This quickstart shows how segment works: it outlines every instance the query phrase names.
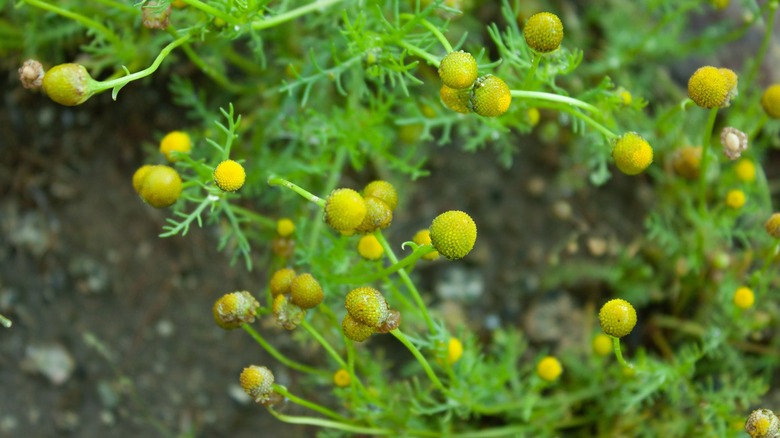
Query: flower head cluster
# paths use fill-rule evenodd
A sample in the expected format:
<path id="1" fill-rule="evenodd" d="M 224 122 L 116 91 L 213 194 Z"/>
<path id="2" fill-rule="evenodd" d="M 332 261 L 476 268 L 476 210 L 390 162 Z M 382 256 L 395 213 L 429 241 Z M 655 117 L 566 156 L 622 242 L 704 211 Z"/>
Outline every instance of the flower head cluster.
<path id="1" fill-rule="evenodd" d="M 387 181 L 377 180 L 366 185 L 362 195 L 354 190 L 346 188 L 335 189 L 326 200 L 325 209 L 325 221 L 335 230 L 345 234 L 356 232 L 367 234 L 387 227 L 391 224 L 394 210 L 398 204 L 398 197 L 395 188 Z"/>
<path id="2" fill-rule="evenodd" d="M 704 66 L 695 71 L 690 78 L 688 84 L 688 93 L 690 98 L 700 107 L 709 109 L 718 108 L 724 108 L 729 106 L 731 99 L 737 95 L 738 76 L 732 70 L 725 68 L 718 68 L 710 66 Z"/>
<path id="3" fill-rule="evenodd" d="M 310 273 L 296 274 L 292 268 L 284 268 L 275 272 L 271 277 L 269 286 L 273 301 L 272 310 L 279 324 L 290 331 L 299 325 L 307 310 L 315 307 L 324 301 L 324 290 L 316 279 Z"/>
<path id="4" fill-rule="evenodd" d="M 243 370 L 239 379 L 241 387 L 256 403 L 267 404 L 273 399 L 273 391 L 274 375 L 269 369 L 263 366 L 251 365 Z"/>
<path id="5" fill-rule="evenodd" d="M 400 323 L 400 314 L 396 311 L 390 309 L 388 304 L 381 292 L 371 287 L 360 287 L 348 292 L 345 301 L 345 306 L 347 313 L 342 322 L 342 328 L 347 338 L 357 342 L 362 342 L 366 340 L 375 332 L 385 333 L 397 328 Z"/>
<path id="6" fill-rule="evenodd" d="M 439 69 L 439 74 L 443 84 L 440 90 L 440 97 L 445 106 L 457 112 L 466 113 L 474 112 L 485 117 L 496 117 L 505 113 L 511 104 L 512 96 L 509 88 L 503 80 L 493 75 L 478 76 L 478 67 L 475 59 L 470 53 L 458 51 L 447 54 L 441 61 Z"/>

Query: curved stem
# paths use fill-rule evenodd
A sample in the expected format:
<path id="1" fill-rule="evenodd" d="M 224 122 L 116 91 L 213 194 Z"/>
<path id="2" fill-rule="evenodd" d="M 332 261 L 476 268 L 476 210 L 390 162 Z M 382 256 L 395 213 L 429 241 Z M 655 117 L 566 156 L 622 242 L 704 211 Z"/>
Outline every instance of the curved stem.
<path id="1" fill-rule="evenodd" d="M 403 259 L 386 268 L 374 273 L 358 276 L 338 276 L 330 277 L 330 279 L 336 282 L 344 284 L 350 284 L 367 283 L 375 281 L 379 279 L 385 278 L 392 274 L 413 264 L 418 260 L 425 255 L 435 251 L 435 249 L 430 245 L 421 245 L 414 252 Z"/>
<path id="2" fill-rule="evenodd" d="M 588 110 L 588 111 L 598 113 L 599 109 L 592 105 L 575 98 L 545 92 L 541 92 L 518 90 L 510 90 L 511 96 L 523 99 L 541 100 L 559 103 L 562 103 Z"/>
<path id="3" fill-rule="evenodd" d="M 262 225 L 269 228 L 274 229 L 276 228 L 276 222 L 272 219 L 250 210 L 232 203 L 231 207 L 234 212 L 241 215 Z"/>
<path id="4" fill-rule="evenodd" d="M 286 387 L 276 384 L 272 385 L 274 391 L 290 400 L 292 402 L 310 409 L 341 422 L 346 423 L 353 423 L 349 419 L 327 408 L 294 395 L 289 392 Z"/>
<path id="5" fill-rule="evenodd" d="M 529 88 L 530 85 L 534 77 L 536 71 L 540 63 L 542 56 L 534 51 L 532 64 L 527 73 L 526 72 L 526 77 L 521 88 L 525 89 Z"/>
<path id="6" fill-rule="evenodd" d="M 291 182 L 280 177 L 271 176 L 268 180 L 268 184 L 272 186 L 282 186 L 290 189 L 311 202 L 312 202 L 323 208 L 325 207 L 325 199 L 320 198 L 297 185 Z"/>
<path id="7" fill-rule="evenodd" d="M 291 424 L 298 424 L 309 425 L 326 428 L 341 430 L 357 434 L 384 435 L 394 435 L 394 431 L 387 429 L 382 429 L 360 426 L 356 426 L 342 422 L 335 421 L 312 417 L 294 416 L 282 414 L 269 407 L 268 411 L 279 420 Z"/>
<path id="8" fill-rule="evenodd" d="M 439 379 L 428 362 L 418 349 L 417 349 L 400 329 L 394 329 L 389 332 L 400 341 L 415 357 L 421 365 L 433 384 L 440 390 L 445 393 L 449 392 Z"/>
<path id="9" fill-rule="evenodd" d="M 425 320 L 430 332 L 435 333 L 436 331 L 434 323 L 430 316 L 426 306 L 416 287 L 409 276 L 405 269 L 402 268 L 397 270 L 400 277 L 409 290 L 414 300 L 417 304 Z M 398 259 L 391 247 L 381 232 L 381 230 L 377 230 L 374 234 L 377 239 L 384 250 L 386 255 L 394 265 L 399 263 Z"/>
<path id="10" fill-rule="evenodd" d="M 99 92 L 110 88 L 114 89 L 112 93 L 112 99 L 115 100 L 120 89 L 125 85 L 132 81 L 140 79 L 150 75 L 155 72 L 163 61 L 173 49 L 189 40 L 192 37 L 189 35 L 185 35 L 171 42 L 162 49 L 152 64 L 147 68 L 134 73 L 116 79 L 104 81 L 96 81 L 93 86 L 91 92 Z"/>
<path id="11" fill-rule="evenodd" d="M 612 337 L 615 354 L 618 360 L 624 367 L 629 368 L 634 368 L 633 365 L 632 365 L 625 361 L 622 354 L 620 342 L 619 338 L 613 336 L 609 336 Z"/>
<path id="12" fill-rule="evenodd" d="M 430 64 L 438 68 L 440 64 L 440 59 L 428 52 L 405 41 L 399 41 L 398 44 L 405 49 L 411 53 L 417 56 L 426 60 Z"/>
<path id="13" fill-rule="evenodd" d="M 272 356 L 285 365 L 293 369 L 307 373 L 329 377 L 329 373 L 323 370 L 318 369 L 293 361 L 277 350 L 266 341 L 263 338 L 254 328 L 247 324 L 243 324 L 241 327 Z"/>
<path id="14" fill-rule="evenodd" d="M 700 167 L 700 178 L 698 191 L 699 199 L 699 211 L 703 218 L 706 213 L 707 172 L 708 165 L 710 160 L 710 154 L 709 154 L 711 143 L 713 130 L 718 110 L 718 108 L 714 108 L 710 110 L 706 124 L 702 140 L 702 155 Z"/>
<path id="15" fill-rule="evenodd" d="M 88 18 L 82 15 L 50 4 L 39 0 L 22 0 L 24 2 L 41 9 L 46 10 L 78 22 L 86 27 L 94 29 L 99 32 L 117 49 L 123 48 L 123 44 L 120 38 L 111 30 L 102 24 L 94 20 Z"/>
<path id="16" fill-rule="evenodd" d="M 589 116 L 566 105 L 561 105 L 560 103 L 542 102 L 541 104 L 537 105 L 546 108 L 553 109 L 570 114 L 570 115 L 583 121 L 583 122 L 599 132 L 608 140 L 618 137 L 615 133 Z"/>
<path id="17" fill-rule="evenodd" d="M 307 321 L 303 319 L 300 325 L 319 343 L 338 364 L 342 368 L 347 369 L 347 364 L 341 357 L 333 348 L 329 342 L 321 336 L 319 332 Z"/>
<path id="18" fill-rule="evenodd" d="M 251 24 L 252 29 L 259 30 L 273 27 L 284 22 L 289 21 L 317 9 L 325 8 L 333 4 L 340 2 L 344 0 L 319 0 L 312 3 L 263 20 L 256 21 Z"/>
<path id="19" fill-rule="evenodd" d="M 436 37 L 448 53 L 453 52 L 453 47 L 447 39 L 439 29 L 434 25 L 425 19 L 420 19 L 419 22 Z M 407 13 L 399 14 L 399 18 L 404 19 L 413 19 L 417 17 L 412 14 Z"/>

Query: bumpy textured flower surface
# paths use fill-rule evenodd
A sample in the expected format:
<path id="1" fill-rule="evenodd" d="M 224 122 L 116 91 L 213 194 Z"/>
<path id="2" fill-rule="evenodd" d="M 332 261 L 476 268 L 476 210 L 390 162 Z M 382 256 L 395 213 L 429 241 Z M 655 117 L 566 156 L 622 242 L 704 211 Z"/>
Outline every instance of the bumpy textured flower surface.
<path id="1" fill-rule="evenodd" d="M 698 106 L 709 109 L 725 107 L 728 103 L 729 95 L 731 91 L 730 87 L 731 81 L 720 69 L 710 66 L 704 66 L 695 71 L 688 81 L 688 95 Z"/>
<path id="2" fill-rule="evenodd" d="M 389 316 L 389 308 L 387 303 L 380 291 L 370 287 L 362 287 L 351 290 L 346 296 L 345 304 L 348 314 L 358 322 L 373 328 L 379 326 Z"/>
<path id="3" fill-rule="evenodd" d="M 356 227 L 356 231 L 363 233 L 370 233 L 380 229 L 385 229 L 392 223 L 393 215 L 392 209 L 383 201 L 374 197 L 369 196 L 364 198 L 364 202 L 366 207 L 366 213 L 362 222 Z"/>
<path id="4" fill-rule="evenodd" d="M 382 180 L 377 180 L 371 182 L 365 186 L 363 195 L 366 197 L 373 197 L 382 201 L 392 210 L 394 211 L 398 204 L 398 195 L 394 186 L 389 182 Z"/>
<path id="5" fill-rule="evenodd" d="M 274 382 L 274 375 L 267 367 L 252 365 L 243 370 L 240 376 L 240 385 L 245 392 L 257 403 L 263 403 L 268 401 L 273 391 L 272 386 Z"/>
<path id="6" fill-rule="evenodd" d="M 471 87 L 478 75 L 478 67 L 475 59 L 470 53 L 462 51 L 456 51 L 448 53 L 441 61 L 438 72 L 443 84 L 454 89 L 462 89 Z"/>
<path id="7" fill-rule="evenodd" d="M 761 104 L 765 112 L 772 118 L 776 119 L 780 118 L 780 84 L 774 84 L 767 88 L 762 95 L 761 100 Z"/>
<path id="8" fill-rule="evenodd" d="M 548 53 L 558 49 L 564 36 L 563 24 L 557 15 L 547 12 L 541 12 L 530 17 L 526 23 L 523 32 L 526 42 L 530 48 L 539 53 Z"/>
<path id="9" fill-rule="evenodd" d="M 765 224 L 765 229 L 768 234 L 773 238 L 780 239 L 780 213 L 773 213 L 770 217 Z"/>
<path id="10" fill-rule="evenodd" d="M 486 75 L 479 78 L 475 83 L 471 93 L 470 104 L 473 111 L 478 114 L 485 117 L 497 117 L 503 114 L 509 109 L 512 98 L 510 89 L 502 79 L 492 75 Z"/>
<path id="11" fill-rule="evenodd" d="M 239 163 L 233 160 L 224 160 L 215 169 L 213 173 L 213 179 L 217 186 L 222 190 L 226 192 L 233 192 L 239 190 L 244 184 L 246 178 L 246 174 L 243 166 Z"/>
<path id="12" fill-rule="evenodd" d="M 276 297 L 277 295 L 290 293 L 292 283 L 296 276 L 296 274 L 294 270 L 290 268 L 284 268 L 274 272 L 270 280 L 269 285 L 272 296 Z"/>
<path id="13" fill-rule="evenodd" d="M 357 321 L 349 314 L 346 314 L 342 322 L 342 329 L 346 337 L 351 340 L 357 342 L 362 342 L 368 339 L 376 330 L 372 327 L 361 323 Z"/>
<path id="14" fill-rule="evenodd" d="M 473 249 L 477 236 L 477 230 L 476 225 L 472 218 L 464 212 L 455 210 L 443 213 L 434 219 L 429 229 L 432 244 L 439 253 L 450 260 L 456 260 L 464 257 Z"/>
<path id="15" fill-rule="evenodd" d="M 603 305 L 599 313 L 599 320 L 602 330 L 607 334 L 618 338 L 628 335 L 633 329 L 637 321 L 637 315 L 633 306 L 628 302 L 622 299 L 613 299 Z"/>
<path id="16" fill-rule="evenodd" d="M 467 114 L 471 112 L 470 103 L 470 99 L 471 93 L 469 89 L 462 89 L 460 90 L 451 88 L 443 85 L 440 90 L 440 97 L 443 103 L 450 109 L 460 113 Z"/>
<path id="17" fill-rule="evenodd" d="M 612 153 L 616 165 L 620 171 L 628 175 L 637 175 L 646 169 L 653 162 L 653 150 L 647 141 L 638 134 L 634 132 L 629 132 L 618 138 L 613 148 Z"/>
<path id="18" fill-rule="evenodd" d="M 310 273 L 307 273 L 296 276 L 292 281 L 290 289 L 291 299 L 292 303 L 303 309 L 308 309 L 318 306 L 324 299 L 324 292 L 318 281 Z"/>
<path id="19" fill-rule="evenodd" d="M 238 328 L 245 323 L 251 323 L 255 321 L 256 311 L 260 304 L 248 291 L 238 291 L 232 293 L 226 294 L 216 301 L 213 307 L 213 314 L 215 321 L 221 328 L 230 330 Z"/>
<path id="20" fill-rule="evenodd" d="M 352 231 L 361 224 L 365 217 L 367 212 L 366 204 L 362 196 L 357 192 L 351 189 L 345 188 L 341 188 L 333 191 L 326 201 L 325 210 L 325 220 L 334 230 L 342 232 L 348 232 Z"/>
<path id="21" fill-rule="evenodd" d="M 772 411 L 768 409 L 759 409 L 752 412 L 748 417 L 745 424 L 745 431 L 749 434 L 751 438 L 774 438 L 780 429 L 780 421 Z"/>

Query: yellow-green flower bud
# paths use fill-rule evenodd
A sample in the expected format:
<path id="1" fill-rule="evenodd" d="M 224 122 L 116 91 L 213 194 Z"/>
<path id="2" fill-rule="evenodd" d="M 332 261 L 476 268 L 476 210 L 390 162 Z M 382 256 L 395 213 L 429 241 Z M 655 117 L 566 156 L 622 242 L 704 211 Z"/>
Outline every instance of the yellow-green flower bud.
<path id="1" fill-rule="evenodd" d="M 287 294 L 290 293 L 292 283 L 296 276 L 296 274 L 294 270 L 290 268 L 284 268 L 276 271 L 272 276 L 269 283 L 271 293 L 273 297 L 283 294 Z"/>
<path id="2" fill-rule="evenodd" d="M 373 197 L 382 201 L 393 211 L 395 210 L 398 204 L 398 195 L 394 186 L 389 182 L 382 180 L 375 180 L 365 186 L 363 194 L 364 198 Z"/>
<path id="3" fill-rule="evenodd" d="M 357 192 L 351 189 L 345 188 L 341 188 L 333 191 L 327 199 L 325 207 L 325 220 L 327 224 L 337 231 L 346 233 L 354 231 L 363 221 L 367 212 L 366 204 L 362 196 Z"/>
<path id="4" fill-rule="evenodd" d="M 346 314 L 342 322 L 342 328 L 346 337 L 351 340 L 357 342 L 362 342 L 368 339 L 376 330 L 372 327 L 361 323 L 357 321 L 349 314 Z"/>
<path id="5" fill-rule="evenodd" d="M 546 12 L 542 12 L 533 15 L 528 20 L 523 30 L 524 37 L 529 47 L 533 50 L 540 53 L 548 53 L 558 49 L 564 36 L 564 32 L 562 23 L 559 17 L 552 13 Z"/>
<path id="6" fill-rule="evenodd" d="M 622 299 L 613 299 L 603 305 L 599 313 L 599 319 L 602 330 L 608 335 L 619 338 L 628 335 L 632 330 L 636 324 L 637 320 L 637 315 L 633 306 L 628 302 Z"/>
<path id="7" fill-rule="evenodd" d="M 478 75 L 478 67 L 475 59 L 470 53 L 462 51 L 456 51 L 448 53 L 441 61 L 438 72 L 443 84 L 453 89 L 462 89 L 471 87 Z"/>
<path id="8" fill-rule="evenodd" d="M 309 273 L 305 273 L 297 276 L 293 280 L 291 284 L 291 299 L 292 303 L 304 309 L 308 309 L 318 306 L 324 299 L 324 292 L 318 281 Z"/>
<path id="9" fill-rule="evenodd" d="M 95 92 L 96 83 L 83 65 L 72 63 L 67 63 L 58 65 L 53 67 L 45 73 L 42 82 L 43 89 L 48 96 L 54 101 L 65 106 L 73 106 L 81 104 L 90 98 Z"/>
<path id="10" fill-rule="evenodd" d="M 357 321 L 365 325 L 375 328 L 384 322 L 387 318 L 389 314 L 389 306 L 380 291 L 370 287 L 360 287 L 351 291 L 346 295 L 345 306 L 349 315 Z"/>

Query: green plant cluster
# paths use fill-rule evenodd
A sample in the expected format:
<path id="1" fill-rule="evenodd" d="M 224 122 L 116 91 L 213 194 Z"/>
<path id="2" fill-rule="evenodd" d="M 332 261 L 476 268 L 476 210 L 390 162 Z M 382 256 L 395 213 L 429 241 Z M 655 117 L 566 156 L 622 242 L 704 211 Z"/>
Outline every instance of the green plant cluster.
<path id="1" fill-rule="evenodd" d="M 760 67 L 770 47 L 778 2 L 731 1 L 740 19 L 726 18 L 723 1 L 663 0 L 584 2 L 484 2 L 441 0 L 219 0 L 73 1 L 19 0 L 9 19 L 1 22 L 0 54 L 18 56 L 34 53 L 42 66 L 43 89 L 59 103 L 87 105 L 109 89 L 116 100 L 129 82 L 165 80 L 186 118 L 179 130 L 188 132 L 193 146 L 148 156 L 149 165 L 170 158 L 183 183 L 161 237 L 185 236 L 193 224 L 215 226 L 222 250 L 270 279 L 276 271 L 291 267 L 321 288 L 311 306 L 298 306 L 285 287 L 249 291 L 260 303 L 235 315 L 215 304 L 213 315 L 223 328 L 242 328 L 277 362 L 252 365 L 240 380 L 246 391 L 281 421 L 318 426 L 321 436 L 366 435 L 409 436 L 740 436 L 747 416 L 776 382 L 780 350 L 776 299 L 779 225 L 771 221 L 773 185 L 764 172 L 767 154 L 778 146 L 780 94 L 766 93 Z M 466 327 L 449 327 L 429 307 L 412 270 L 437 250 L 449 264 L 469 255 L 481 226 L 462 210 L 431 219 L 430 238 L 423 244 L 406 235 L 401 258 L 387 240 L 393 212 L 404 208 L 412 182 L 427 175 L 426 162 L 440 148 L 458 145 L 468 152 L 490 147 L 503 167 L 524 158 L 520 139 L 534 131 L 540 141 L 564 145 L 562 179 L 586 168 L 590 184 L 631 184 L 642 179 L 654 192 L 641 239 L 621 249 L 614 266 L 560 264 L 544 273 L 546 289 L 586 280 L 599 280 L 607 300 L 626 312 L 604 316 L 616 359 L 600 352 L 563 352 L 556 358 L 512 328 L 495 329 L 487 343 Z M 718 54 L 721 48 L 751 31 L 762 34 L 760 47 L 743 65 L 696 65 L 686 71 L 686 85 L 669 78 L 668 63 Z M 297 341 L 318 343 L 324 358 L 318 365 L 304 364 L 278 351 L 252 321 L 275 318 Z M 359 175 L 378 174 L 398 189 L 396 202 L 341 184 L 347 170 Z M 283 366 L 302 376 L 301 395 L 275 382 L 271 372 Z M 357 250 L 359 235 L 372 235 L 381 247 L 377 260 L 362 258 Z M 466 61 L 466 80 L 439 64 L 449 52 Z M 61 76 L 55 65 L 77 62 L 89 73 L 85 77 Z M 685 23 L 704 12 L 718 17 L 702 29 L 690 29 Z M 327 199 L 340 188 L 349 188 L 349 200 L 329 210 Z M 292 415 L 276 407 L 285 400 L 310 410 L 312 415 Z M 392 354 L 370 346 L 378 336 L 394 337 Z M 382 213 L 382 226 L 365 228 L 365 215 Z M 143 184 L 143 199 L 157 199 Z M 31 65 L 27 83 L 39 78 Z M 492 17 L 482 23 L 477 10 Z M 201 76 L 180 72 L 197 68 Z"/>

